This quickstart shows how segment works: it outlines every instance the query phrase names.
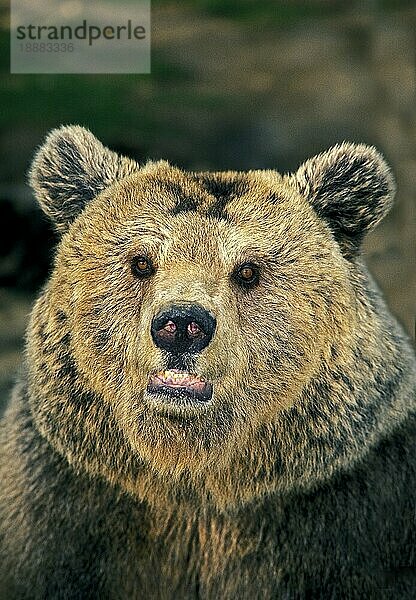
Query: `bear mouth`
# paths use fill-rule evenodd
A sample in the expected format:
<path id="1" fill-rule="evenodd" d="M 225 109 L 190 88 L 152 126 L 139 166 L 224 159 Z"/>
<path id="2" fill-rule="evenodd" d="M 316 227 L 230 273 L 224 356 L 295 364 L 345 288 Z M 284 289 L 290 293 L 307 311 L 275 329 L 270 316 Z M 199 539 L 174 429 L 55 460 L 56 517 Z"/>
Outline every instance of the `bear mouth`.
<path id="1" fill-rule="evenodd" d="M 147 388 L 147 392 L 152 395 L 156 395 L 163 400 L 181 404 L 205 404 L 210 402 L 213 391 L 212 384 L 201 376 L 177 369 L 158 371 L 150 375 Z"/>

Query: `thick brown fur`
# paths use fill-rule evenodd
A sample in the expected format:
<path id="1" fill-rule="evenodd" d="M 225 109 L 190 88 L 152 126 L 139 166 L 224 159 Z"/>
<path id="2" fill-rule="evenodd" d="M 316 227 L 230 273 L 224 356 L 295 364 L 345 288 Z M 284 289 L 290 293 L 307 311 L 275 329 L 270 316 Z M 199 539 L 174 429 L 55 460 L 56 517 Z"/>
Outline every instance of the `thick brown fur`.
<path id="1" fill-rule="evenodd" d="M 27 336 L 25 367 L 2 422 L 0 438 L 0 590 L 3 598 L 129 598 L 279 598 L 414 598 L 416 593 L 415 521 L 416 361 L 411 344 L 386 307 L 360 257 L 360 241 L 390 209 L 395 187 L 387 165 L 374 148 L 344 143 L 306 162 L 295 174 L 282 176 L 273 171 L 187 173 L 162 161 L 141 166 L 106 149 L 91 133 L 80 127 L 64 127 L 51 133 L 34 160 L 30 181 L 40 204 L 62 234 L 51 276 L 34 308 Z M 150 373 L 171 367 L 168 355 L 154 344 L 150 331 L 152 319 L 164 306 L 198 304 L 215 316 L 217 325 L 212 341 L 200 354 L 182 356 L 180 366 L 212 382 L 213 400 L 203 406 L 178 406 L 157 400 L 146 392 Z M 237 267 L 248 262 L 259 266 L 260 282 L 248 290 L 238 285 L 233 275 Z M 151 258 L 155 271 L 144 281 L 134 276 L 131 259 L 140 254 Z"/>

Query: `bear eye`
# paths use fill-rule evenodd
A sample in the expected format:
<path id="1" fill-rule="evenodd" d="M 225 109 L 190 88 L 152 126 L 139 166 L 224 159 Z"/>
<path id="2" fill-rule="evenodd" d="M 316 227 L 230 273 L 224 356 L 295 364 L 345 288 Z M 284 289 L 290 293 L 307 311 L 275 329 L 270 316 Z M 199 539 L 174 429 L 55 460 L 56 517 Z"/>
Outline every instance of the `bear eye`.
<path id="1" fill-rule="evenodd" d="M 132 259 L 131 265 L 133 274 L 137 277 L 144 278 L 148 277 L 154 273 L 154 268 L 150 259 L 145 256 L 137 256 Z"/>
<path id="2" fill-rule="evenodd" d="M 234 278 L 237 282 L 239 284 L 244 287 L 252 287 L 258 284 L 259 280 L 259 267 L 252 263 L 244 263 L 235 270 L 234 274 Z"/>

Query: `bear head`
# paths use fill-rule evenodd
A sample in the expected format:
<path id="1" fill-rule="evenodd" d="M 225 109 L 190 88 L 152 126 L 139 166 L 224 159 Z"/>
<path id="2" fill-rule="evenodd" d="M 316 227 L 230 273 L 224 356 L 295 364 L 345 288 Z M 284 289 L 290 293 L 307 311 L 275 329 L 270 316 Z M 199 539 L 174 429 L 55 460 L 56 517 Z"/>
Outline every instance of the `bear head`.
<path id="1" fill-rule="evenodd" d="M 75 467 L 99 474 L 142 498 L 169 488 L 172 493 L 206 494 L 221 505 L 248 500 L 268 490 L 318 476 L 313 456 L 325 456 L 325 445 L 341 440 L 356 453 L 361 441 L 350 434 L 352 427 L 345 404 L 333 407 L 329 390 L 334 382 L 335 363 L 339 364 L 337 385 L 351 396 L 351 413 L 357 421 L 351 384 L 342 380 L 342 363 L 353 363 L 361 312 L 359 254 L 362 237 L 377 224 L 390 208 L 394 191 L 392 175 L 380 154 L 373 147 L 343 143 L 305 162 L 295 174 L 285 175 L 270 171 L 188 173 L 162 161 L 140 165 L 105 148 L 89 131 L 74 125 L 53 130 L 39 150 L 31 168 L 30 183 L 44 212 L 51 218 L 60 237 L 52 274 L 36 305 L 29 330 L 27 354 L 32 414 L 40 431 Z M 321 441 L 308 457 L 308 406 L 316 402 L 316 387 L 324 398 L 313 426 L 313 436 Z M 337 451 L 340 462 L 349 452 Z M 336 463 L 325 457 L 331 470 Z"/>

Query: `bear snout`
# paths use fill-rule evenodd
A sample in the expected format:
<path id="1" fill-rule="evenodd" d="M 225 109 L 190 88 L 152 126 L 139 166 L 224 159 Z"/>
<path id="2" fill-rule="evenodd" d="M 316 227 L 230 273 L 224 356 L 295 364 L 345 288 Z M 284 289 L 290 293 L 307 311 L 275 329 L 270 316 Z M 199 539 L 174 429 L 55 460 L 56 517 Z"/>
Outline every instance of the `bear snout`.
<path id="1" fill-rule="evenodd" d="M 191 305 L 172 305 L 162 310 L 152 319 L 151 330 L 151 335 L 154 342 L 157 347 L 175 355 L 179 355 L 185 352 L 195 354 L 207 347 L 213 337 L 216 327 L 216 320 L 214 316 L 200 305 L 193 304 Z"/>

